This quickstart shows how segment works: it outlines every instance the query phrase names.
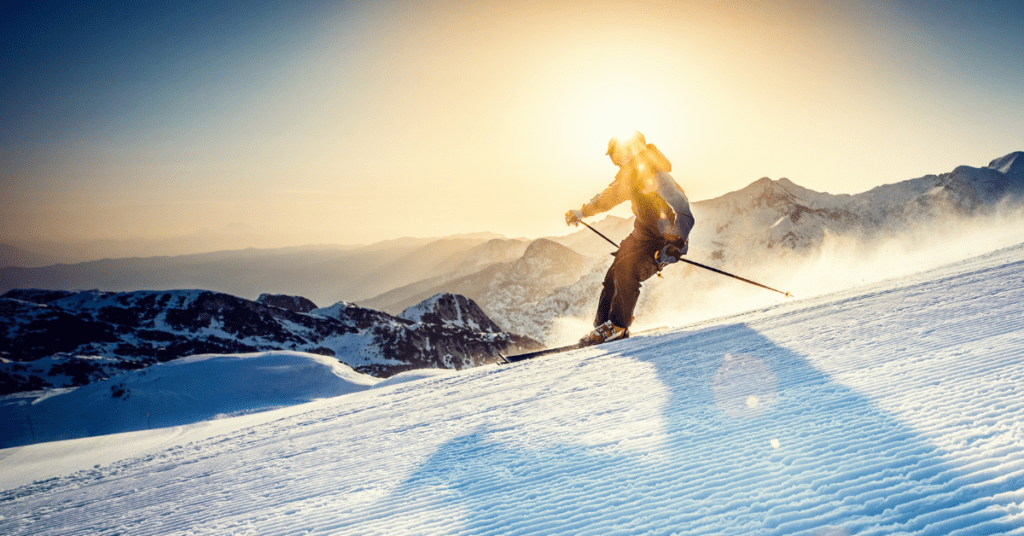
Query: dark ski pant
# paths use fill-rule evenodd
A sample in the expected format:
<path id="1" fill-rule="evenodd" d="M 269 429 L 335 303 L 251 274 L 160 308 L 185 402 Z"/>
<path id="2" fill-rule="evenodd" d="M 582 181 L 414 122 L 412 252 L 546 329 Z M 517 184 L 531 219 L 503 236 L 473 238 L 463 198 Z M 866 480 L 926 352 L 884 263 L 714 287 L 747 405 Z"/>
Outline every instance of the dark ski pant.
<path id="1" fill-rule="evenodd" d="M 606 275 L 594 323 L 595 328 L 610 319 L 617 327 L 629 328 L 633 318 L 633 312 L 640 294 L 641 283 L 657 273 L 658 269 L 654 256 L 666 243 L 661 237 L 656 239 L 634 230 L 621 244 Z"/>

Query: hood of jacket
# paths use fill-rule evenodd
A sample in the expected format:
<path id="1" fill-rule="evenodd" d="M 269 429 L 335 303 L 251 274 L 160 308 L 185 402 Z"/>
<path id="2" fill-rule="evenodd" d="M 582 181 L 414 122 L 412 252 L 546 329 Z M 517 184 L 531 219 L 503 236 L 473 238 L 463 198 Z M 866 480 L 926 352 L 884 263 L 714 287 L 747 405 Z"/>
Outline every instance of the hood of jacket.
<path id="1" fill-rule="evenodd" d="M 647 144 L 647 146 L 633 157 L 628 164 L 622 166 L 616 176 L 616 180 L 631 176 L 635 170 L 643 177 L 652 177 L 659 172 L 670 172 L 672 168 L 670 161 L 661 152 L 654 144 Z"/>

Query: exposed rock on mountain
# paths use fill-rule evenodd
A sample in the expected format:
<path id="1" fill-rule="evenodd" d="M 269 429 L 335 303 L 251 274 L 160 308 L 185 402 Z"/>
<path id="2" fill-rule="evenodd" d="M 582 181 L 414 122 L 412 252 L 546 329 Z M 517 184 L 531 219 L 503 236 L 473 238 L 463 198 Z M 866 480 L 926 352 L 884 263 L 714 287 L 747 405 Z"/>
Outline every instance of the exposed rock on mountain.
<path id="1" fill-rule="evenodd" d="M 209 353 L 228 354 L 273 350 L 294 350 L 334 357 L 358 371 L 381 377 L 416 368 L 440 368 L 459 369 L 479 365 L 494 359 L 498 352 L 538 348 L 536 341 L 494 330 L 480 331 L 467 324 L 416 322 L 346 303 L 302 313 L 213 292 L 196 290 L 131 292 L 127 293 L 15 290 L 0 296 L 0 329 L 5 335 L 0 344 L 0 394 L 32 389 L 81 385 L 123 372 L 189 355 Z M 482 316 L 474 318 L 476 325 L 489 327 L 494 324 Z M 428 303 L 422 310 L 434 311 Z"/>
<path id="2" fill-rule="evenodd" d="M 457 294 L 443 293 L 434 296 L 415 306 L 408 308 L 397 316 L 413 322 L 450 325 L 466 328 L 478 332 L 497 333 L 502 330 L 470 299 Z"/>
<path id="3" fill-rule="evenodd" d="M 860 218 L 847 209 L 837 196 L 815 192 L 799 186 L 784 178 L 777 181 L 763 178 L 742 189 L 717 198 L 692 204 L 692 210 L 697 223 L 691 235 L 691 253 L 707 255 L 714 262 L 734 261 L 736 256 L 754 256 L 758 257 L 786 255 L 788 251 L 804 249 L 820 245 L 827 232 L 841 234 L 853 231 Z"/>
<path id="4" fill-rule="evenodd" d="M 289 310 L 294 312 L 307 313 L 317 308 L 316 304 L 306 298 L 299 296 L 279 295 L 261 294 L 255 302 L 260 304 L 278 307 Z"/>

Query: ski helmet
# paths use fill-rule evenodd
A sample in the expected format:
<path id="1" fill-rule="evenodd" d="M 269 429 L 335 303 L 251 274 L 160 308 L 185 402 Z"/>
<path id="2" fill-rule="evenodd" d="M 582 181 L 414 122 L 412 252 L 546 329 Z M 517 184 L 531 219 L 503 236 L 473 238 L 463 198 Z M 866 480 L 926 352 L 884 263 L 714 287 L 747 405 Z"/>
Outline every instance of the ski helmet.
<path id="1" fill-rule="evenodd" d="M 630 149 L 630 152 L 634 155 L 647 146 L 644 135 L 638 131 L 634 131 L 630 134 L 619 137 L 613 137 L 609 140 L 606 155 L 609 155 L 620 146 Z"/>

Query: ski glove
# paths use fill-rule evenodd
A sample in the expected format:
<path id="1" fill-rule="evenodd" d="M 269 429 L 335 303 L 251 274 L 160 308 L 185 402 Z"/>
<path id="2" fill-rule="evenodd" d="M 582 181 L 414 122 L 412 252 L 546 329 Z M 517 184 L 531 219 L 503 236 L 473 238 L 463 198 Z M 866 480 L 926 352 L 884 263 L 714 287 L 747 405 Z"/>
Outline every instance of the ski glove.
<path id="1" fill-rule="evenodd" d="M 655 252 L 655 260 L 658 266 L 658 270 L 660 271 L 665 267 L 671 264 L 678 262 L 682 255 L 681 249 L 674 245 L 670 244 L 664 247 L 659 251 Z"/>
<path id="2" fill-rule="evenodd" d="M 567 225 L 571 225 L 578 226 L 579 222 L 583 219 L 584 216 L 581 209 L 573 209 L 566 212 L 565 216 L 565 220 Z"/>

